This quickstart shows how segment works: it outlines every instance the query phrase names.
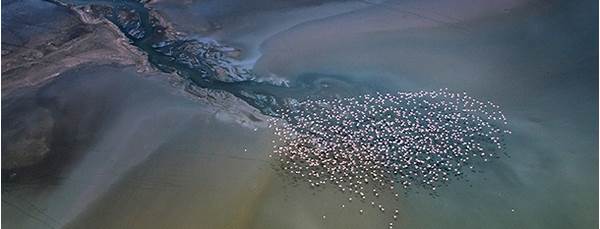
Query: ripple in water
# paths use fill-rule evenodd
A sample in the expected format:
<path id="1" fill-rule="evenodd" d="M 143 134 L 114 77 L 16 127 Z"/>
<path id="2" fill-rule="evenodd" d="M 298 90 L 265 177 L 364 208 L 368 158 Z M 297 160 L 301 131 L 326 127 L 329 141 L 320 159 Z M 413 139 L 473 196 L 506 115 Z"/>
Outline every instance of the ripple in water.
<path id="1" fill-rule="evenodd" d="M 432 193 L 436 193 L 436 188 L 451 180 L 463 177 L 466 171 L 472 170 L 505 153 L 503 140 L 505 136 L 511 133 L 506 127 L 507 120 L 498 106 L 488 101 L 480 101 L 469 96 L 465 93 L 453 93 L 445 89 L 436 91 L 402 92 L 394 94 L 379 94 L 337 99 L 309 100 L 293 104 L 289 108 L 279 111 L 282 115 L 277 119 L 272 119 L 270 126 L 278 137 L 273 152 L 269 157 L 275 157 L 277 166 L 296 181 L 304 182 L 314 188 L 332 186 L 348 196 L 348 201 L 355 199 L 370 203 L 381 212 L 385 212 L 385 207 L 374 202 L 382 195 L 394 195 L 395 197 L 413 187 L 423 188 Z M 394 210 L 393 218 L 397 218 L 398 210 Z"/>

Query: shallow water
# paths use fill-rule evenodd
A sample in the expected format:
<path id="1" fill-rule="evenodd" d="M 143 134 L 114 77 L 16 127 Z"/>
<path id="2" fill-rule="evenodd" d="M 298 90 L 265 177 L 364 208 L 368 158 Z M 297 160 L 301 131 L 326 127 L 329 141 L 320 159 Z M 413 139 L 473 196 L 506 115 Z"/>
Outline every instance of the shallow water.
<path id="1" fill-rule="evenodd" d="M 30 105 L 31 109 L 42 107 L 51 110 L 60 131 L 56 132 L 49 158 L 44 164 L 28 169 L 16 170 L 14 175 L 3 181 L 3 202 L 16 208 L 6 208 L 3 204 L 3 226 L 23 228 L 59 228 L 72 220 L 87 209 L 133 168 L 174 141 L 184 132 L 205 130 L 214 133 L 242 130 L 259 138 L 261 135 L 234 122 L 221 121 L 213 108 L 201 105 L 181 95 L 165 81 L 164 76 L 141 76 L 131 69 L 119 69 L 115 67 L 87 67 L 64 73 L 61 78 L 30 95 L 36 102 Z M 208 142 L 221 146 L 221 151 L 201 153 L 204 157 L 239 157 L 245 160 L 253 160 L 254 157 L 236 154 L 244 149 L 241 144 L 230 143 L 227 148 L 221 144 L 225 141 L 237 141 L 232 134 L 223 134 L 218 139 L 216 135 Z M 193 139 L 186 139 L 188 145 L 179 145 L 178 152 L 197 152 L 198 149 L 208 147 Z M 143 188 L 150 188 L 154 185 L 134 178 L 130 180 Z M 223 152 L 232 153 L 225 155 L 218 154 Z M 224 128 L 228 126 L 232 126 L 228 131 Z M 208 128 L 212 124 L 215 128 Z"/>
<path id="2" fill-rule="evenodd" d="M 3 226 L 22 228 L 134 228 L 194 228 L 200 225 L 212 228 L 303 228 L 326 225 L 359 225 L 366 226 L 386 223 L 377 214 L 348 222 L 346 218 L 354 215 L 358 207 L 349 204 L 346 212 L 339 212 L 339 206 L 329 202 L 343 203 L 344 197 L 329 192 L 315 193 L 305 187 L 292 187 L 285 177 L 279 177 L 268 158 L 272 137 L 270 131 L 264 128 L 252 129 L 231 121 L 222 121 L 212 108 L 194 102 L 180 95 L 161 78 L 156 76 L 141 76 L 130 69 L 123 70 L 113 67 L 87 67 L 67 72 L 61 78 L 32 95 L 42 102 L 34 106 L 45 106 L 72 120 L 62 126 L 79 141 L 67 142 L 68 148 L 51 156 L 56 162 L 34 170 L 18 171 L 15 177 L 3 184 Z M 324 213 L 330 216 L 324 223 L 320 218 Z"/>
<path id="3" fill-rule="evenodd" d="M 567 3 L 563 2 L 535 3 L 526 4 L 498 15 L 486 15 L 460 23 L 460 30 L 412 19 L 409 14 L 406 25 L 402 23 L 402 13 L 385 7 L 377 7 L 300 25 L 279 34 L 263 44 L 263 55 L 254 67 L 260 72 L 282 76 L 292 81 L 313 73 L 338 75 L 386 90 L 411 91 L 425 89 L 448 88 L 458 91 L 465 91 L 477 98 L 488 99 L 500 105 L 509 120 L 514 134 L 507 139 L 510 158 L 503 158 L 482 169 L 485 173 L 472 176 L 469 183 L 453 183 L 441 191 L 438 198 L 432 199 L 426 195 L 409 195 L 403 203 L 403 225 L 412 228 L 582 228 L 597 227 L 597 179 L 598 159 L 597 124 L 598 82 L 595 19 L 598 13 L 585 10 L 597 6 L 595 2 Z M 399 11 L 406 8 L 398 1 Z M 461 16 L 460 10 L 449 12 Z"/>
<path id="4" fill-rule="evenodd" d="M 481 173 L 468 175 L 469 181 L 452 182 L 433 199 L 427 192 L 405 194 L 398 202 L 383 199 L 401 210 L 395 228 L 592 228 L 598 226 L 598 118 L 597 25 L 597 1 L 562 1 L 542 2 L 498 1 L 493 4 L 473 4 L 462 2 L 449 6 L 439 1 L 390 1 L 385 4 L 356 3 L 292 4 L 281 7 L 250 7 L 242 14 L 230 9 L 238 9 L 235 1 L 225 6 L 192 1 L 191 5 L 179 5 L 168 0 L 152 5 L 168 14 L 189 14 L 222 24 L 223 29 L 195 31 L 194 21 L 184 17 L 171 17 L 192 35 L 208 36 L 245 47 L 248 51 L 241 61 L 248 61 L 261 79 L 289 81 L 292 87 L 260 87 L 260 91 L 291 98 L 347 96 L 376 91 L 413 91 L 443 88 L 466 92 L 478 99 L 490 100 L 501 106 L 509 121 L 513 134 L 507 139 L 508 155 L 488 164 Z M 3 226 L 25 228 L 67 227 L 73 228 L 299 228 L 386 228 L 390 218 L 359 202 L 348 203 L 345 196 L 331 190 L 314 191 L 302 185 L 295 186 L 274 170 L 266 157 L 271 147 L 271 133 L 266 129 L 254 130 L 217 119 L 211 110 L 175 94 L 166 83 L 158 79 L 143 79 L 133 71 L 103 67 L 71 71 L 37 95 L 44 101 L 61 101 L 63 111 L 74 111 L 81 121 L 66 129 L 82 140 L 73 144 L 69 163 L 48 171 L 51 183 L 3 184 Z M 226 86 L 236 90 L 257 89 L 252 82 Z M 297 16 L 300 12 L 312 12 L 311 17 Z M 204 6 L 219 9 L 223 11 L 208 11 Z M 362 208 L 368 210 L 361 216 L 357 210 Z"/>

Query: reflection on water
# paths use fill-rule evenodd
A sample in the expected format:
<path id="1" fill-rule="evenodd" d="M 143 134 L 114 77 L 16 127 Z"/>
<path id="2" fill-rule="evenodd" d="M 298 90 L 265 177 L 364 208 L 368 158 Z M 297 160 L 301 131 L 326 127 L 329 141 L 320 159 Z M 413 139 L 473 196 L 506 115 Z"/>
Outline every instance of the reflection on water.
<path id="1" fill-rule="evenodd" d="M 229 85 L 241 94 L 250 87 L 249 95 L 270 94 L 299 99 L 310 97 L 341 97 L 375 91 L 412 91 L 449 88 L 497 103 L 502 107 L 513 133 L 507 140 L 509 157 L 488 164 L 483 173 L 442 187 L 436 199 L 423 192 L 403 196 L 396 207 L 401 210 L 396 228 L 584 228 L 597 226 L 598 205 L 597 64 L 597 30 L 595 22 L 597 1 L 536 2 L 498 1 L 493 4 L 457 3 L 450 7 L 434 1 L 390 2 L 394 6 L 363 4 L 335 14 L 332 10 L 313 11 L 319 20 L 286 21 L 290 26 L 273 25 L 293 9 L 326 9 L 330 4 L 273 8 L 264 27 L 256 26 L 263 34 L 243 45 L 256 47 L 260 55 L 253 69 L 260 78 L 276 78 L 294 85 L 290 88 L 275 86 L 256 87 L 255 81 Z M 63 142 L 66 162 L 52 166 L 40 176 L 52 182 L 27 181 L 3 184 L 2 226 L 13 228 L 196 228 L 386 228 L 389 216 L 374 213 L 366 204 L 357 201 L 350 204 L 333 190 L 315 191 L 303 185 L 294 186 L 273 170 L 266 156 L 270 151 L 272 134 L 261 128 L 255 130 L 215 118 L 214 111 L 174 94 L 159 80 L 143 79 L 128 70 L 95 68 L 71 72 L 32 97 L 55 114 L 77 119 L 63 131 L 77 141 Z M 202 2 L 191 1 L 189 8 L 170 2 L 167 13 L 201 14 Z M 233 42 L 241 30 L 222 31 L 213 35 Z M 249 9 L 244 19 L 264 20 L 255 9 Z M 445 24 L 459 21 L 459 29 Z M 364 215 L 357 213 L 360 208 L 367 209 Z"/>

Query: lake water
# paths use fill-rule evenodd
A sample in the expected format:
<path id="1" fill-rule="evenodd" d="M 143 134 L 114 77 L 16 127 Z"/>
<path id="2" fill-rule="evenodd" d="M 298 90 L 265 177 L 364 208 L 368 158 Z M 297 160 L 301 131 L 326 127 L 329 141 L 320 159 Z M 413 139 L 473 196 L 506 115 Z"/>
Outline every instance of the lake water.
<path id="1" fill-rule="evenodd" d="M 290 87 L 257 87 L 280 97 L 303 99 L 310 97 L 341 97 L 376 91 L 414 91 L 447 88 L 454 91 L 465 91 L 473 97 L 494 102 L 502 107 L 513 133 L 506 139 L 508 156 L 489 163 L 480 174 L 468 174 L 469 181 L 452 182 L 433 198 L 425 192 L 404 194 L 400 201 L 380 200 L 400 210 L 399 220 L 394 222 L 395 228 L 593 228 L 598 227 L 598 58 L 597 1 L 560 1 L 542 2 L 498 1 L 488 4 L 473 4 L 465 1 L 449 4 L 439 1 L 338 2 L 271 5 L 269 0 L 255 6 L 229 0 L 221 5 L 211 1 L 193 1 L 185 4 L 174 1 L 160 1 L 151 4 L 190 34 L 219 40 L 247 51 L 242 58 L 257 74 L 259 80 L 289 82 Z M 81 141 L 68 143 L 71 154 L 69 162 L 41 177 L 53 182 L 29 181 L 3 184 L 3 227 L 17 228 L 149 228 L 387 228 L 390 215 L 377 213 L 364 202 L 347 203 L 346 196 L 332 189 L 316 191 L 302 185 L 295 186 L 274 170 L 268 157 L 271 147 L 272 132 L 265 128 L 252 129 L 220 119 L 207 105 L 196 103 L 180 95 L 159 76 L 144 77 L 131 70 L 105 66 L 72 70 L 33 96 L 61 115 L 78 120 L 66 128 Z M 257 89 L 256 84 L 227 85 L 233 91 Z M 207 28 L 197 30 L 192 16 L 198 17 L 198 24 Z M 366 214 L 360 215 L 357 209 L 367 209 Z"/>

